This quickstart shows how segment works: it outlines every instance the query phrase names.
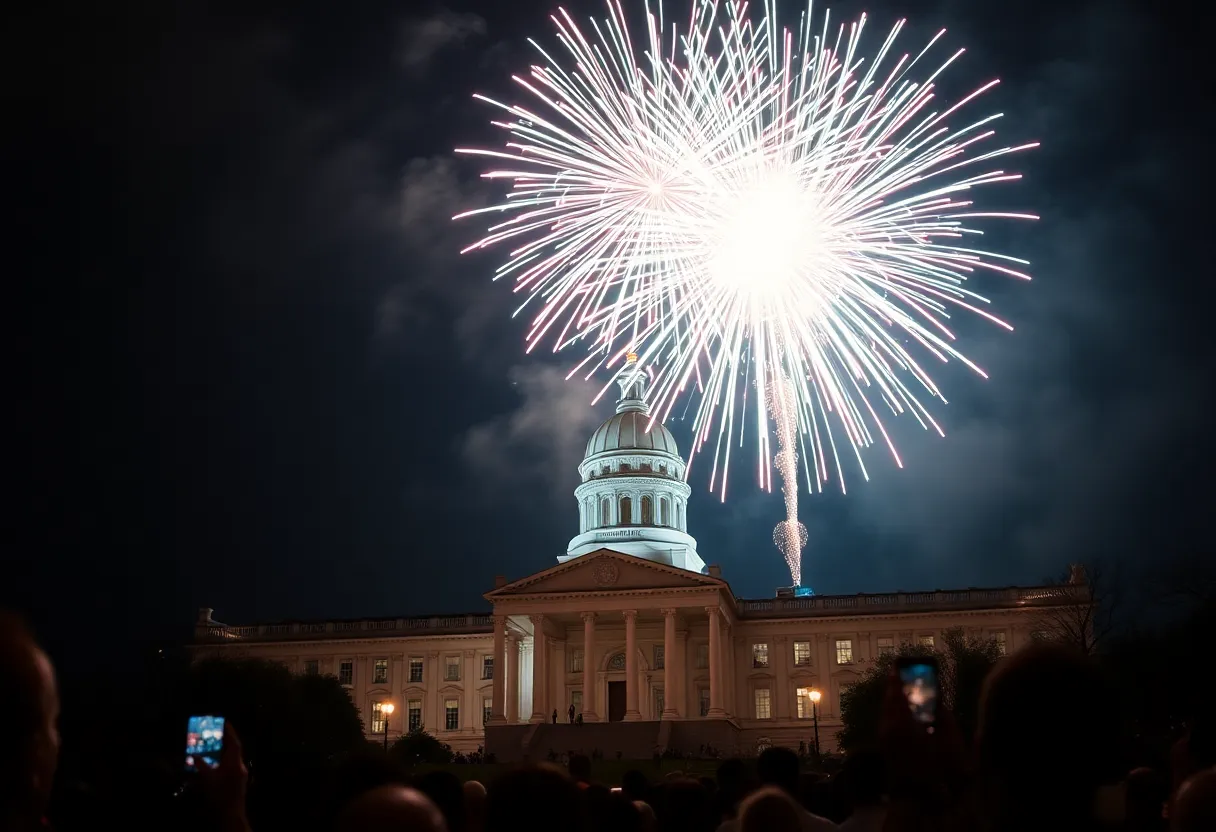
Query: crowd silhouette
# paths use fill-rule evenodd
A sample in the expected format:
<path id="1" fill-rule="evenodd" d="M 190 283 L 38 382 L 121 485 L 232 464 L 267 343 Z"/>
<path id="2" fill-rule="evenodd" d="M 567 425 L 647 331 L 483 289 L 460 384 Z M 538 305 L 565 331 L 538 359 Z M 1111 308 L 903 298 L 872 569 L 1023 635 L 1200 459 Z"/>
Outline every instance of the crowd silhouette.
<path id="1" fill-rule="evenodd" d="M 1002 661 L 984 682 L 976 740 L 965 744 L 948 711 L 941 712 L 932 732 L 913 720 L 896 678 L 888 687 L 877 747 L 851 752 L 835 776 L 803 771 L 798 753 L 782 747 L 766 749 L 751 766 L 736 758 L 721 761 L 714 777 L 693 777 L 674 769 L 658 779 L 630 770 L 617 785 L 594 782 L 592 760 L 576 753 L 564 768 L 547 763 L 520 765 L 483 784 L 441 769 L 411 776 L 386 755 L 370 754 L 341 761 L 319 795 L 302 788 L 299 800 L 310 802 L 312 828 L 348 832 L 551 832 L 868 832 L 1043 831 L 1213 832 L 1216 828 L 1216 752 L 1207 723 L 1195 722 L 1176 743 L 1168 767 L 1121 771 L 1117 705 L 1106 678 L 1093 660 L 1060 644 L 1033 644 Z M 0 739 L 0 832 L 48 829 L 57 818 L 48 818 L 59 748 L 59 701 L 53 664 L 17 618 L 0 618 L 0 712 L 8 723 Z M 232 831 L 284 828 L 272 817 L 249 824 L 250 772 L 242 751 L 239 727 L 228 722 L 218 767 L 189 776 L 200 808 L 183 827 Z M 114 818 L 90 817 L 79 826 L 143 828 L 141 806 L 113 806 Z"/>

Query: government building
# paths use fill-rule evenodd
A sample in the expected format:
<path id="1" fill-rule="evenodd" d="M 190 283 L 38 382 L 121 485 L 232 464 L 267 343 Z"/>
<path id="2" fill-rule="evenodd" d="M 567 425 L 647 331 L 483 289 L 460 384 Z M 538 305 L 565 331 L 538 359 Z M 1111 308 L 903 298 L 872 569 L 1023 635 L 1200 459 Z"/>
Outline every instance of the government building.
<path id="1" fill-rule="evenodd" d="M 216 622 L 211 609 L 201 609 L 196 626 L 196 655 L 261 657 L 281 662 L 298 673 L 334 675 L 350 692 L 372 737 L 424 728 L 459 752 L 483 746 L 501 760 L 542 759 L 551 751 L 597 750 L 637 760 L 667 750 L 696 754 L 706 745 L 727 754 L 750 753 L 766 745 L 810 746 L 816 725 L 823 751 L 834 749 L 842 695 L 876 657 L 902 643 L 936 644 L 950 628 L 995 641 L 1002 652 L 1017 650 L 1039 628 L 1046 607 L 1077 602 L 1057 587 L 1003 588 L 801 597 L 780 591 L 775 598 L 737 598 L 717 566 L 706 566 L 688 529 L 689 486 L 684 481 L 685 465 L 672 434 L 657 422 L 649 430 L 645 374 L 624 382 L 615 413 L 589 439 L 576 490 L 580 531 L 554 566 L 515 581 L 498 576 L 485 596 L 491 611 L 437 616 L 233 625 Z M 583 724 L 568 725 L 572 708 Z M 386 718 L 383 703 L 394 704 Z"/>

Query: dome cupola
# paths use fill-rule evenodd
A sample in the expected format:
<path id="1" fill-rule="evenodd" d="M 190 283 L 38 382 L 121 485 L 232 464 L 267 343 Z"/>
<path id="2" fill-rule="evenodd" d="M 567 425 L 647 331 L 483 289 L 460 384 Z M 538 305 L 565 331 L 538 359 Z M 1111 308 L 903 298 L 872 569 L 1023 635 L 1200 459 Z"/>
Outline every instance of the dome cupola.
<path id="1" fill-rule="evenodd" d="M 672 433 L 651 415 L 646 398 L 649 376 L 631 353 L 617 379 L 622 392 L 614 414 L 593 432 L 587 444 L 584 460 L 579 467 L 581 482 L 575 493 L 580 507 L 580 534 L 571 540 L 566 555 L 558 558 L 560 563 L 604 547 L 701 573 L 705 565 L 696 551 L 696 541 L 687 533 L 686 508 L 691 489 L 683 480 L 686 468 Z"/>

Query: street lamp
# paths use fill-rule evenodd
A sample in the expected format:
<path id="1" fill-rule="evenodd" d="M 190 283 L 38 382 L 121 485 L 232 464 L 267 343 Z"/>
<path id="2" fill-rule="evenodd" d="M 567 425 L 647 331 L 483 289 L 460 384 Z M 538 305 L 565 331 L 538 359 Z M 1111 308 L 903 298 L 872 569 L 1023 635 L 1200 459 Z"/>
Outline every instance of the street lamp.
<path id="1" fill-rule="evenodd" d="M 816 761 L 820 760 L 820 746 L 818 726 L 817 707 L 822 697 L 821 692 L 817 689 L 812 689 L 809 694 L 812 706 L 812 712 L 814 731 L 814 745 Z"/>
<path id="2" fill-rule="evenodd" d="M 390 702 L 383 702 L 381 705 L 381 712 L 384 729 L 384 750 L 388 751 L 389 735 L 389 719 L 395 708 L 394 704 Z"/>

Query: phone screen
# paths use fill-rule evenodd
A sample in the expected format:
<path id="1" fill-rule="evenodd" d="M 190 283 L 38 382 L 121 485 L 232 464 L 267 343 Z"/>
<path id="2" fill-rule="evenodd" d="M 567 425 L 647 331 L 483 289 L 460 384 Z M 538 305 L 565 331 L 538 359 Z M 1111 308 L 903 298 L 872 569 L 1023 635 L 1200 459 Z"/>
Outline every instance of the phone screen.
<path id="1" fill-rule="evenodd" d="M 186 738 L 185 767 L 188 772 L 197 771 L 201 768 L 214 768 L 218 766 L 223 745 L 224 725 L 225 721 L 223 716 L 191 716 L 188 721 Z"/>
<path id="2" fill-rule="evenodd" d="M 935 665 L 927 662 L 913 662 L 900 667 L 899 672 L 903 693 L 914 718 L 919 723 L 931 727 L 935 723 L 938 692 L 938 673 Z"/>

